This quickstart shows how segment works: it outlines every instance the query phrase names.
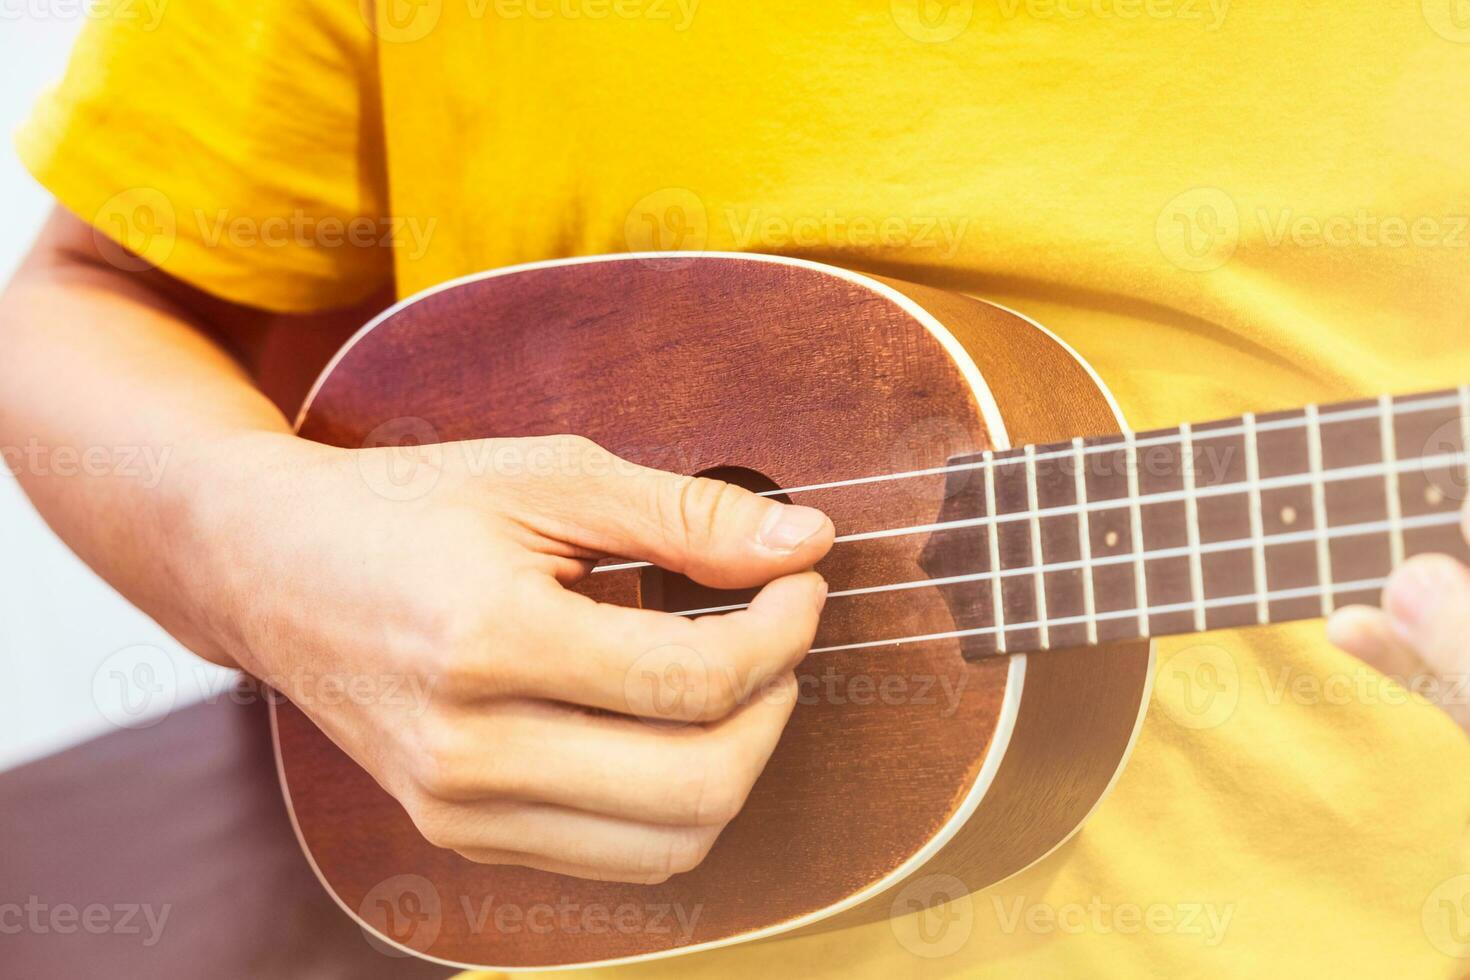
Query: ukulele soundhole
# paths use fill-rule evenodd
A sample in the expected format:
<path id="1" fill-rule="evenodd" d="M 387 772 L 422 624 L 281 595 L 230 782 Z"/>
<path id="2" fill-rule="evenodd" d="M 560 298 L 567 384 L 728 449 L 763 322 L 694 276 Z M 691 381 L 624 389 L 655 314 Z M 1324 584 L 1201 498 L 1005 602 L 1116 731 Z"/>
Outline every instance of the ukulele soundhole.
<path id="1" fill-rule="evenodd" d="M 682 575 L 656 567 L 643 569 L 640 593 L 642 607 L 670 612 L 748 603 L 759 589 L 722 590 L 704 586 Z M 721 480 L 757 493 L 766 493 L 779 490 L 779 485 L 763 474 L 753 469 L 735 466 L 724 466 L 701 471 L 695 475 Z M 790 504 L 788 495 L 776 493 L 772 498 Z"/>

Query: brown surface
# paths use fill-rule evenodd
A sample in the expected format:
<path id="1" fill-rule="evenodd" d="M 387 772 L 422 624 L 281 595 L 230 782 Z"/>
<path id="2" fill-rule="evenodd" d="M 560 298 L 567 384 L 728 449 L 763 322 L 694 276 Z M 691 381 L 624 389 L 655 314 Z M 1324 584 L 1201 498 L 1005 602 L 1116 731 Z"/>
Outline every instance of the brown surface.
<path id="1" fill-rule="evenodd" d="M 0 976 L 19 978 L 86 978 L 166 980 L 170 978 L 353 980 L 444 977 L 452 971 L 378 951 L 321 888 L 300 853 L 283 808 L 273 761 L 264 705 L 239 705 L 227 699 L 180 710 L 150 728 L 120 731 L 0 775 L 0 907 L 5 909 L 0 938 Z M 103 906 L 112 928 L 97 934 L 66 918 L 68 907 L 81 914 L 91 906 Z M 146 944 L 153 932 L 143 914 L 126 908 L 150 905 L 161 926 L 156 943 Z M 22 926 L 28 901 L 41 910 L 41 929 Z"/>
<path id="2" fill-rule="evenodd" d="M 783 486 L 933 466 L 988 445 L 973 397 L 954 364 L 929 333 L 895 306 L 862 288 L 811 270 L 710 257 L 669 263 L 622 262 L 555 267 L 442 292 L 399 313 L 350 351 L 312 405 L 301 434 L 338 445 L 360 445 L 377 426 L 404 416 L 428 420 L 439 440 L 577 431 L 638 462 L 689 473 L 735 464 L 753 468 Z M 385 914 L 439 905 L 432 930 L 400 930 L 402 941 L 443 959 L 506 965 L 573 962 L 631 955 L 734 935 L 827 906 L 887 874 L 944 825 L 975 776 L 993 733 L 1004 684 L 1005 662 L 965 664 L 955 641 L 810 656 L 798 674 L 910 683 L 917 677 L 961 695 L 952 716 L 943 702 L 860 705 L 821 697 L 803 702 L 749 803 L 700 868 L 655 887 L 602 884 L 522 869 L 478 866 L 424 843 L 400 808 L 291 706 L 276 713 L 291 797 L 308 848 L 343 902 L 391 933 Z M 947 852 L 975 886 L 1033 859 L 1073 827 L 1110 778 L 1137 711 L 1146 655 L 1138 649 L 1054 655 L 1027 678 L 1027 705 L 1002 776 L 1009 798 L 994 798 Z M 935 294 L 934 307 L 956 327 L 991 381 L 1011 373 L 997 393 L 1015 437 L 1043 439 L 1112 427 L 1101 399 L 1072 360 L 1025 324 L 971 301 Z M 688 932 L 478 929 L 467 911 L 484 908 L 489 905 L 670 908 L 699 916 Z M 830 602 L 817 645 L 951 629 L 953 621 L 936 589 Z M 942 476 L 804 494 L 845 532 L 930 522 L 944 503 Z M 922 535 L 839 546 L 821 567 L 834 588 L 918 578 Z M 620 601 L 637 601 L 637 574 L 622 575 Z"/>
<path id="3" fill-rule="evenodd" d="M 1187 486 L 1181 427 L 1137 433 L 1137 493 L 1129 484 L 1130 451 L 1119 435 L 1087 439 L 1083 471 L 1089 512 L 1089 558 L 1110 564 L 1044 573 L 1044 605 L 1033 573 L 1004 579 L 1005 646 L 997 641 L 991 581 L 969 582 L 943 590 L 960 628 L 981 631 L 963 639 L 967 658 L 1087 643 L 1084 614 L 1083 575 L 1090 575 L 1098 614 L 1097 638 L 1104 642 L 1196 632 L 1209 628 L 1316 618 L 1323 614 L 1323 584 L 1332 585 L 1331 606 L 1377 602 L 1393 564 L 1390 495 L 1409 526 L 1400 531 L 1405 556 L 1437 550 L 1470 559 L 1457 519 L 1467 485 L 1464 420 L 1457 391 L 1444 390 L 1397 398 L 1389 415 L 1377 400 L 1320 405 L 1316 430 L 1320 457 L 1313 466 L 1312 429 L 1304 409 L 1271 413 L 1257 419 L 1254 460 L 1263 488 L 1247 481 L 1248 445 L 1242 416 L 1193 426 L 1193 487 Z M 1030 513 L 1076 505 L 1077 452 L 1069 442 L 1036 445 L 1031 463 L 1020 448 L 987 459 L 980 453 L 954 459 L 981 468 L 956 471 L 941 520 L 960 523 L 986 514 L 987 469 L 994 486 L 998 513 L 1013 518 L 995 526 L 1001 568 L 1033 568 L 1044 560 L 1033 553 Z M 935 533 L 925 551 L 925 567 L 934 577 L 989 570 L 989 526 L 968 526 Z M 1075 512 L 1038 518 L 1045 565 L 1081 561 L 1080 523 Z M 1134 572 L 1134 505 L 1142 553 L 1186 550 L 1194 532 L 1203 546 L 1197 581 L 1187 554 L 1146 557 L 1143 595 Z M 1257 590 L 1262 593 L 1306 590 L 1306 594 L 1266 599 L 1258 613 Z M 1386 423 L 1393 429 L 1393 458 L 1385 461 L 1382 435 Z M 1262 582 L 1255 582 L 1254 547 L 1261 550 Z M 1044 640 L 1039 627 L 1015 627 L 1045 619 L 1050 628 Z M 1314 498 L 1312 481 L 1322 486 L 1320 514 Z M 1445 460 L 1430 466 L 1416 464 L 1427 457 Z M 1037 504 L 1028 502 L 1034 482 Z M 1189 502 L 1197 511 L 1191 526 Z"/>
<path id="4" fill-rule="evenodd" d="M 969 820 L 940 852 L 906 880 L 916 884 L 911 893 L 901 884 L 804 931 L 827 931 L 914 910 L 913 902 L 940 901 L 946 894 L 943 879 L 928 876 L 954 876 L 972 892 L 1017 872 L 1058 846 L 1074 831 L 1106 791 L 1122 759 L 1147 693 L 1151 645 L 1137 642 L 1053 651 L 1028 657 L 1023 700 L 1007 752 L 989 792 Z M 1000 407 L 1011 443 L 1060 441 L 1065 435 L 1114 431 L 1119 426 L 1107 402 L 1086 371 L 1064 348 L 1019 318 L 997 315 L 993 308 L 962 296 L 885 278 L 939 317 L 969 350 Z"/>

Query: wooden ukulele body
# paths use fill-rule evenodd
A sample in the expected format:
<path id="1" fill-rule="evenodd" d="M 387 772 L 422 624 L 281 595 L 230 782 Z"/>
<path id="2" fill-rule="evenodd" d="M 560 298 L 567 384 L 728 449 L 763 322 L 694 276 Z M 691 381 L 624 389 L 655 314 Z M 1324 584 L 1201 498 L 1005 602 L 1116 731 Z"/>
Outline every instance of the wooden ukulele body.
<path id="1" fill-rule="evenodd" d="M 965 661 L 958 640 L 811 654 L 798 670 L 801 698 L 786 733 L 743 810 L 699 867 L 655 887 L 598 883 L 521 868 L 478 865 L 424 842 L 398 804 L 289 702 L 272 708 L 278 760 L 297 835 L 321 880 L 347 912 L 391 946 L 454 966 L 541 968 L 633 961 L 890 917 L 991 885 L 1043 857 L 1077 829 L 1110 787 L 1131 748 L 1147 701 L 1153 661 L 1148 641 Z M 967 297 L 794 260 L 760 256 L 673 253 L 548 262 L 469 277 L 400 304 L 364 328 L 323 373 L 297 424 L 302 437 L 357 447 L 391 432 L 428 433 L 437 441 L 578 432 L 639 463 L 687 473 L 713 473 L 766 490 L 942 466 L 954 455 L 1119 430 L 1115 407 L 1085 363 L 1043 329 L 1017 315 Z M 946 504 L 946 476 L 934 475 L 802 492 L 802 502 L 823 508 L 842 533 L 932 523 Z M 923 588 L 829 601 L 816 646 L 955 629 L 942 589 Z M 819 567 L 834 590 L 921 578 L 922 534 L 842 544 Z M 679 609 L 669 595 L 682 589 L 646 568 L 590 576 L 586 588 L 605 601 Z"/>

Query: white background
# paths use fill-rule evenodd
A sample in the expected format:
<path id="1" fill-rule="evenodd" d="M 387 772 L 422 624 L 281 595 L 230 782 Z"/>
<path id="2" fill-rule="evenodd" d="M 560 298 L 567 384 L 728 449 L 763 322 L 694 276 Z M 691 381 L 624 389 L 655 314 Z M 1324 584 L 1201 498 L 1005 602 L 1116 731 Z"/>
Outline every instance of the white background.
<path id="1" fill-rule="evenodd" d="M 226 692 L 229 674 L 206 666 L 176 646 L 155 624 L 129 605 L 78 561 L 40 520 L 7 471 L 0 471 L 0 770 L 125 725 L 147 724 L 170 706 Z M 49 0 L 0 0 L 0 127 L 4 133 L 0 153 L 0 279 L 8 280 L 52 203 L 48 194 L 31 179 L 16 159 L 11 135 L 26 117 L 37 95 L 62 75 L 72 41 L 82 25 L 81 4 Z"/>

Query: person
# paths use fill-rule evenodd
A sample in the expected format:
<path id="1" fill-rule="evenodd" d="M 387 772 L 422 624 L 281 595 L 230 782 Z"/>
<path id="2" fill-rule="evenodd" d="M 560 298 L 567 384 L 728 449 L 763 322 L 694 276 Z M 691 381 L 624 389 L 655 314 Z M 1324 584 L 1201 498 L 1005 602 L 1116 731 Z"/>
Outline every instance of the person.
<path id="1" fill-rule="evenodd" d="M 485 268 L 575 254 L 676 247 L 778 252 L 891 273 L 996 299 L 1048 325 L 1094 363 L 1136 429 L 1373 393 L 1451 386 L 1470 378 L 1466 341 L 1470 110 L 1443 95 L 1470 83 L 1470 36 L 1445 0 L 1389 8 L 1369 5 L 883 0 L 838 4 L 649 0 L 175 1 L 165 6 L 111 5 L 86 26 L 65 77 L 17 137 L 20 157 L 59 203 L 0 303 L 0 441 L 49 451 L 150 449 L 170 460 L 156 487 L 102 466 L 71 479 L 21 465 L 19 480 L 46 520 L 100 574 L 201 657 L 270 678 L 407 675 L 433 683 L 432 709 L 415 716 L 378 704 L 304 704 L 316 722 L 403 803 L 427 838 L 476 859 L 625 881 L 656 881 L 696 865 L 744 799 L 791 710 L 791 671 L 810 641 L 825 592 L 812 567 L 834 540 L 827 518 L 714 482 L 621 464 L 571 433 L 543 444 L 568 465 L 537 477 L 472 473 L 447 452 L 433 493 L 409 504 L 375 495 L 362 477 L 388 449 L 334 449 L 294 438 L 285 409 L 350 329 L 397 297 Z M 1025 873 L 968 899 L 956 926 L 908 912 L 887 923 L 619 969 L 627 976 L 834 975 L 868 976 L 1460 975 L 1465 953 L 1470 746 L 1448 713 L 1393 682 L 1462 677 L 1470 657 L 1470 572 L 1445 558 L 1410 560 L 1388 584 L 1386 611 L 1343 610 L 1325 643 L 1320 622 L 1161 641 L 1155 699 L 1128 770 L 1080 835 Z M 599 605 L 566 589 L 602 553 L 651 560 L 716 586 L 763 586 L 749 610 L 695 621 Z M 678 735 L 580 706 L 620 709 L 626 665 L 664 643 L 695 645 L 719 663 L 702 709 Z M 731 691 L 762 681 L 775 695 L 744 704 Z"/>

